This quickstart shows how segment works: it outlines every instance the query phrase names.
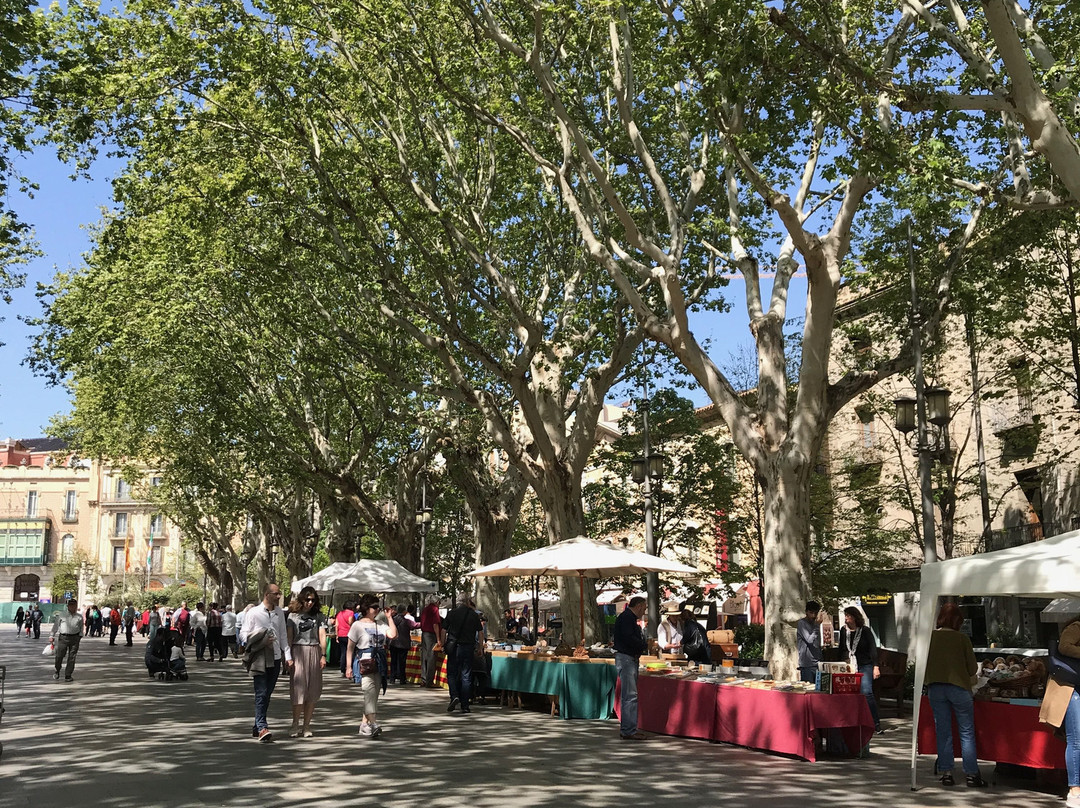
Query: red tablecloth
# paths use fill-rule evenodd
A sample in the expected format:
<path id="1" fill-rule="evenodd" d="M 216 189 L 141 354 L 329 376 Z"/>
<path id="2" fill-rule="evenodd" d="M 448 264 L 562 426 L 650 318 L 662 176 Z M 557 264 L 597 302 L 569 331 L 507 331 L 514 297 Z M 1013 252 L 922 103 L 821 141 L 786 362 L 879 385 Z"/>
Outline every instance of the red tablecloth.
<path id="1" fill-rule="evenodd" d="M 1039 707 L 996 702 L 975 701 L 974 706 L 977 754 L 979 759 L 1043 769 L 1064 769 L 1065 742 L 1053 736 L 1053 728 L 1038 723 Z M 918 734 L 918 745 L 920 754 L 936 754 L 936 735 L 931 707 L 927 698 L 922 697 Z M 954 720 L 953 731 L 954 755 L 960 759 L 959 735 Z"/>
<path id="2" fill-rule="evenodd" d="M 639 697 L 638 723 L 640 729 L 649 732 L 700 739 L 712 740 L 716 713 L 716 685 L 690 681 L 681 681 L 651 676 L 640 676 L 638 681 Z M 619 705 L 619 689 L 617 684 L 615 698 L 616 711 Z"/>
<path id="3" fill-rule="evenodd" d="M 638 680 L 639 696 L 639 728 L 644 731 L 724 742 L 816 760 L 815 735 L 820 729 L 843 728 L 847 744 L 854 754 L 872 738 L 874 725 L 866 699 L 860 694 L 840 695 L 795 693 L 715 685 L 642 675 Z M 617 687 L 615 703 L 618 712 L 619 692 Z"/>

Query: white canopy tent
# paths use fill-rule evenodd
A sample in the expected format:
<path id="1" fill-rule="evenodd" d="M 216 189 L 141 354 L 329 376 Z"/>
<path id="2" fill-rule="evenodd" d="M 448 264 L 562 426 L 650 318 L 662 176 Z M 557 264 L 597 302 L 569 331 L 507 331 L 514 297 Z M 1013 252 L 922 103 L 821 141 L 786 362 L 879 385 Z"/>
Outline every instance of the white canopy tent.
<path id="1" fill-rule="evenodd" d="M 922 688 L 924 684 L 926 660 L 940 596 L 1000 596 L 1057 598 L 1080 597 L 1080 530 L 1032 543 L 997 551 L 923 565 L 921 569 L 921 593 L 914 633 L 915 674 L 911 758 L 911 789 L 916 789 L 918 746 L 918 730 Z"/>
<path id="2" fill-rule="evenodd" d="M 293 581 L 290 591 L 297 592 L 305 586 L 311 586 L 321 594 L 335 591 L 385 593 L 410 592 L 436 592 L 437 582 L 427 580 L 410 572 L 395 560 L 363 559 L 354 563 L 338 562 L 309 577 Z"/>

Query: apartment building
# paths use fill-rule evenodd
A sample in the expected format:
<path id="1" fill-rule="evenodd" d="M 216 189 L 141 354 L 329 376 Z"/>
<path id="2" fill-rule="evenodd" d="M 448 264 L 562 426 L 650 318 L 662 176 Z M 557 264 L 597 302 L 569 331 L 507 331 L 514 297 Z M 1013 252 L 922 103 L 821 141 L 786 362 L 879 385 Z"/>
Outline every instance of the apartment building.
<path id="1" fill-rule="evenodd" d="M 161 588 L 178 579 L 195 579 L 195 561 L 182 549 L 179 531 L 152 505 L 150 491 L 161 479 L 149 468 L 134 486 L 124 477 L 118 465 L 74 457 L 63 442 L 53 439 L 8 439 L 0 443 L 0 602 L 50 601 L 52 595 L 53 567 L 59 562 L 75 558 L 85 562 L 82 585 L 88 593 L 103 596 L 133 583 L 154 589 Z"/>
<path id="2" fill-rule="evenodd" d="M 93 546 L 94 534 L 89 505 L 93 473 L 90 462 L 73 459 L 60 441 L 45 439 L 21 441 L 8 439 L 0 443 L 0 601 L 27 602 L 50 597 L 51 576 L 50 566 L 58 560 L 72 557 L 78 548 L 89 555 Z"/>

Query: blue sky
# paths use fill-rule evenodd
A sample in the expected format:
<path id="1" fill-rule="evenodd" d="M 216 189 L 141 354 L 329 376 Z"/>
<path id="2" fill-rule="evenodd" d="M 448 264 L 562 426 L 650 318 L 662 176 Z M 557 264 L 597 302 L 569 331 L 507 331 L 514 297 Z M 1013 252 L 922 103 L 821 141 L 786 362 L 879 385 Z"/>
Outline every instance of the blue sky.
<path id="1" fill-rule="evenodd" d="M 23 220 L 33 224 L 43 256 L 28 266 L 26 286 L 15 291 L 12 305 L 0 307 L 0 339 L 4 344 L 0 349 L 0 436 L 23 438 L 42 436 L 52 416 L 69 408 L 68 397 L 63 389 L 48 386 L 44 379 L 35 377 L 24 363 L 29 348 L 32 331 L 20 318 L 40 315 L 41 309 L 35 294 L 38 283 L 47 283 L 58 269 L 79 265 L 81 255 L 88 246 L 87 232 L 82 226 L 98 220 L 100 207 L 111 201 L 111 187 L 102 178 L 108 164 L 96 166 L 94 181 L 81 180 L 73 182 L 69 177 L 70 169 L 59 161 L 51 149 L 41 149 L 21 162 L 20 169 L 41 186 L 33 199 L 12 195 L 10 201 Z"/>
<path id="2" fill-rule="evenodd" d="M 111 206 L 110 171 L 116 171 L 119 164 L 103 161 L 94 166 L 94 180 L 70 180 L 70 169 L 59 161 L 52 150 L 43 148 L 23 161 L 22 170 L 41 186 L 33 199 L 15 198 L 11 200 L 24 220 L 33 224 L 43 256 L 28 266 L 26 286 L 14 292 L 12 305 L 0 307 L 0 329 L 0 423 L 0 437 L 27 438 L 44 435 L 52 416 L 69 409 L 69 397 L 64 389 L 48 386 L 44 378 L 35 377 L 25 363 L 33 330 L 20 319 L 42 313 L 35 292 L 39 283 L 48 283 L 57 271 L 78 265 L 89 244 L 86 226 L 99 220 L 101 208 Z M 732 281 L 727 291 L 733 310 L 725 315 L 709 315 L 693 324 L 699 341 L 712 340 L 711 356 L 722 368 L 739 342 L 751 346 L 741 281 Z M 801 317 L 805 304 L 805 278 L 793 279 L 788 317 Z M 699 406 L 709 403 L 707 397 L 696 385 L 682 393 Z M 625 396 L 628 391 L 613 391 L 612 400 Z"/>

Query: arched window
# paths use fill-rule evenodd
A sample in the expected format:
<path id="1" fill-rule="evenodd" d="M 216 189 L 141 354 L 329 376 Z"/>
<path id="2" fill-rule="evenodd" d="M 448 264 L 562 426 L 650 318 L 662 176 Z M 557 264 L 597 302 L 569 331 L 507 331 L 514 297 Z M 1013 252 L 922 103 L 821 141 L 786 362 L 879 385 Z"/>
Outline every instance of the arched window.
<path id="1" fill-rule="evenodd" d="M 60 560 L 68 560 L 74 555 L 74 547 L 75 537 L 69 533 L 62 536 L 60 547 Z"/>
<path id="2" fill-rule="evenodd" d="M 36 601 L 38 597 L 40 580 L 38 575 L 33 574 L 21 574 L 15 578 L 13 592 L 12 600 L 17 602 L 22 601 Z"/>

